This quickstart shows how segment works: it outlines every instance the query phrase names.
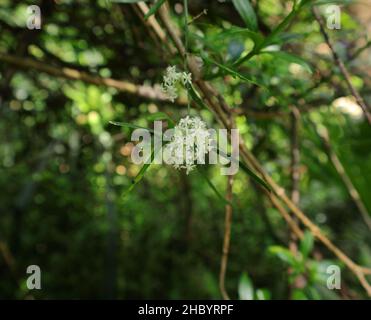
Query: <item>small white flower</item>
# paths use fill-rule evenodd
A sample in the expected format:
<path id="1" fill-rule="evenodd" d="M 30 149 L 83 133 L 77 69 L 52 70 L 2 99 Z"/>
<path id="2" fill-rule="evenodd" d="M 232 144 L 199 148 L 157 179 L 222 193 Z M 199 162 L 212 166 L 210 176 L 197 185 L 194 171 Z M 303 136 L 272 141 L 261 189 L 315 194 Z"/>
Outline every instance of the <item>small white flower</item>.
<path id="1" fill-rule="evenodd" d="M 178 91 L 176 87 L 179 82 L 181 82 L 184 86 L 188 83 L 191 83 L 192 79 L 191 77 L 191 73 L 182 72 L 178 72 L 176 68 L 176 66 L 168 66 L 165 73 L 163 77 L 163 82 L 161 86 L 162 90 L 168 97 L 173 103 L 178 96 Z"/>
<path id="2" fill-rule="evenodd" d="M 188 116 L 181 119 L 178 124 L 174 128 L 174 134 L 172 137 L 170 142 L 164 146 L 164 152 L 167 156 L 167 162 L 173 165 L 177 169 L 186 169 L 186 175 L 195 168 L 197 163 L 205 163 L 205 155 L 210 151 L 210 147 L 213 142 L 213 138 L 207 128 L 205 123 L 198 117 L 192 117 Z"/>
<path id="3" fill-rule="evenodd" d="M 190 73 L 183 72 L 182 75 L 182 79 L 183 85 L 186 85 L 187 83 L 191 84 L 192 82 L 192 74 Z"/>
<path id="4" fill-rule="evenodd" d="M 177 97 L 178 97 L 176 88 L 172 86 L 168 86 L 170 87 L 167 87 L 166 92 L 170 101 L 173 102 L 174 102 Z"/>
<path id="5" fill-rule="evenodd" d="M 168 66 L 166 70 L 166 76 L 169 80 L 170 81 L 178 81 L 180 76 L 176 69 L 176 66 Z"/>

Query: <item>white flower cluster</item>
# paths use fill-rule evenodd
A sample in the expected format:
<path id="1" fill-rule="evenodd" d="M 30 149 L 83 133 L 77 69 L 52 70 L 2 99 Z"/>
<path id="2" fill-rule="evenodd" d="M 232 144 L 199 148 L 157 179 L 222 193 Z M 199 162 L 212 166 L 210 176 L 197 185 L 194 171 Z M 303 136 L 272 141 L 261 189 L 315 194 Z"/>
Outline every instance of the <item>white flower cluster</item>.
<path id="1" fill-rule="evenodd" d="M 176 71 L 176 66 L 168 66 L 165 74 L 163 77 L 163 82 L 161 86 L 162 89 L 165 94 L 167 94 L 168 97 L 173 103 L 178 96 L 178 92 L 176 87 L 179 82 L 181 82 L 185 87 L 187 83 L 192 83 L 191 73 L 181 72 Z"/>
<path id="2" fill-rule="evenodd" d="M 213 147 L 213 142 L 214 140 L 211 134 L 207 129 L 206 124 L 198 117 L 192 117 L 188 116 L 181 119 L 178 124 L 174 127 L 174 131 L 170 142 L 164 146 L 164 154 L 167 158 L 166 162 L 173 165 L 177 169 L 186 169 L 186 175 L 196 167 L 196 163 L 205 163 L 205 156 Z"/>

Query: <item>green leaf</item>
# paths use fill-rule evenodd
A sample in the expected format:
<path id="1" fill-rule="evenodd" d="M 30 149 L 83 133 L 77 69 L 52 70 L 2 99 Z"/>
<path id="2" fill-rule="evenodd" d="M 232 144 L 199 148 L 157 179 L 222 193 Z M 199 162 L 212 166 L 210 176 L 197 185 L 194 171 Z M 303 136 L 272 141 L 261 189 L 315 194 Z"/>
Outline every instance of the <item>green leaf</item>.
<path id="1" fill-rule="evenodd" d="M 251 59 L 251 58 L 259 53 L 259 49 L 261 45 L 260 43 L 259 45 L 255 46 L 254 47 L 251 51 L 244 56 L 240 57 L 240 58 L 233 62 L 233 66 L 238 66 L 242 64 L 242 63 Z"/>
<path id="2" fill-rule="evenodd" d="M 208 177 L 202 170 L 197 167 L 197 169 L 201 175 L 206 181 L 207 183 L 214 192 L 218 197 L 224 204 L 229 204 L 233 206 L 233 204 L 224 198 L 211 181 Z"/>
<path id="3" fill-rule="evenodd" d="M 242 28 L 234 26 L 225 29 L 220 28 L 209 34 L 202 36 L 196 33 L 188 33 L 192 38 L 197 40 L 197 42 L 202 42 L 204 48 L 207 48 L 209 52 L 213 52 L 215 54 L 219 54 L 226 48 L 226 44 L 229 44 L 233 42 L 239 42 L 243 45 L 247 39 L 251 39 L 255 46 L 260 43 L 264 39 L 262 35 L 256 32 L 250 30 L 246 28 Z"/>
<path id="4" fill-rule="evenodd" d="M 154 158 L 154 150 L 153 150 L 148 160 L 150 160 L 150 162 L 149 163 L 145 163 L 141 168 L 139 172 L 136 176 L 132 181 L 132 184 L 128 187 L 124 193 L 123 197 L 126 198 L 126 197 L 143 178 L 145 173 L 149 168 Z M 148 162 L 147 160 L 146 162 Z"/>
<path id="5" fill-rule="evenodd" d="M 269 250 L 269 252 L 273 254 L 283 261 L 287 263 L 291 266 L 297 266 L 297 263 L 296 258 L 291 251 L 286 248 L 279 246 L 270 246 L 268 250 Z"/>
<path id="6" fill-rule="evenodd" d="M 310 252 L 312 251 L 314 243 L 314 238 L 311 232 L 307 231 L 305 231 L 303 239 L 300 242 L 300 251 L 305 259 L 306 258 L 307 258 Z"/>
<path id="7" fill-rule="evenodd" d="M 144 17 L 145 21 L 146 20 L 152 15 L 156 13 L 159 8 L 163 5 L 166 0 L 158 0 L 153 6 L 152 5 L 150 9 Z"/>
<path id="8" fill-rule="evenodd" d="M 317 5 L 334 4 L 343 4 L 345 5 L 350 4 L 354 2 L 354 0 L 317 0 L 317 1 L 310 2 L 312 1 L 307 1 L 307 4 L 310 4 L 312 6 Z"/>
<path id="9" fill-rule="evenodd" d="M 271 44 L 276 44 L 280 45 L 282 44 L 291 42 L 296 41 L 301 41 L 301 39 L 306 38 L 304 37 L 310 33 L 306 32 L 296 33 L 286 32 L 282 32 L 276 36 L 274 40 Z"/>
<path id="10" fill-rule="evenodd" d="M 261 185 L 270 192 L 271 192 L 271 190 L 267 183 L 258 176 L 241 161 L 231 156 L 230 156 L 223 151 L 219 149 L 216 149 L 217 152 L 226 159 L 236 164 L 237 164 L 237 162 L 244 172 L 254 179 L 257 183 Z"/>
<path id="11" fill-rule="evenodd" d="M 254 300 L 254 291 L 252 282 L 247 273 L 243 273 L 240 278 L 238 286 L 238 292 L 240 301 L 241 300 Z"/>
<path id="12" fill-rule="evenodd" d="M 308 300 L 308 298 L 302 289 L 295 289 L 292 294 L 292 298 L 295 300 Z"/>
<path id="13" fill-rule="evenodd" d="M 269 45 L 275 40 L 276 36 L 284 30 L 299 12 L 301 7 L 297 8 L 294 5 L 293 9 L 283 20 L 265 39 L 262 43 L 260 47 L 260 49 L 262 49 L 267 46 Z"/>
<path id="14" fill-rule="evenodd" d="M 215 42 L 216 41 L 221 41 L 225 42 L 226 38 L 230 39 L 228 38 L 234 39 L 239 36 L 245 38 L 249 38 L 255 43 L 257 43 L 263 39 L 263 37 L 258 33 L 245 28 L 241 28 L 236 26 L 232 26 L 227 29 L 225 29 L 219 32 L 214 36 L 212 36 L 208 39 L 205 40 L 207 40 Z"/>
<path id="15" fill-rule="evenodd" d="M 208 107 L 202 100 L 195 89 L 194 89 L 193 85 L 191 85 L 188 87 L 189 91 L 188 91 L 193 101 L 200 107 L 205 109 L 209 109 Z"/>
<path id="16" fill-rule="evenodd" d="M 151 114 L 147 116 L 147 120 L 149 121 L 166 120 L 168 121 L 170 129 L 171 128 L 173 128 L 175 124 L 173 120 L 170 117 L 170 116 L 163 112 L 157 112 L 152 114 Z"/>
<path id="17" fill-rule="evenodd" d="M 149 128 L 142 127 L 134 124 L 123 122 L 109 121 L 109 123 L 117 126 L 122 126 L 134 129 L 142 129 L 150 131 L 148 132 L 154 133 L 154 130 L 153 130 Z"/>
<path id="18" fill-rule="evenodd" d="M 127 4 L 131 3 L 146 2 L 150 1 L 148 0 L 110 0 L 111 2 L 116 3 L 129 3 Z"/>
<path id="19" fill-rule="evenodd" d="M 295 63 L 303 67 L 307 72 L 312 73 L 313 73 L 312 69 L 308 62 L 303 59 L 302 58 L 286 52 L 280 51 L 263 51 L 259 54 L 270 54 L 279 58 L 289 63 Z"/>
<path id="20" fill-rule="evenodd" d="M 302 0 L 302 5 L 301 3 L 298 7 L 294 5 L 292 10 L 275 29 L 262 41 L 256 46 L 255 46 L 253 50 L 246 55 L 238 59 L 238 60 L 232 65 L 237 66 L 250 59 L 255 55 L 259 53 L 263 49 L 271 44 L 275 41 L 276 41 L 276 37 L 284 30 L 299 12 L 305 3 L 305 1 L 303 2 Z"/>
<path id="21" fill-rule="evenodd" d="M 244 21 L 247 27 L 251 30 L 255 31 L 258 29 L 257 26 L 257 20 L 256 15 L 252 6 L 249 0 L 232 0 L 234 6 Z"/>
<path id="22" fill-rule="evenodd" d="M 271 294 L 269 290 L 267 289 L 257 289 L 255 293 L 256 295 L 256 299 L 259 300 L 270 300 L 271 298 Z"/>
<path id="23" fill-rule="evenodd" d="M 251 177 L 259 184 L 263 186 L 264 188 L 270 192 L 271 192 L 271 189 L 265 181 L 258 176 L 246 165 L 241 161 L 239 161 L 239 164 L 243 171 Z"/>
<path id="24" fill-rule="evenodd" d="M 146 162 L 148 162 L 143 165 L 139 172 L 136 176 L 132 181 L 132 184 L 128 187 L 124 193 L 123 197 L 125 198 L 143 178 L 146 171 L 147 171 L 151 164 L 153 160 L 155 155 L 154 152 L 156 150 L 153 150 L 149 158 Z M 154 130 L 129 123 L 121 122 L 110 121 L 109 123 L 113 124 L 114 125 L 137 129 L 142 129 L 150 131 L 152 133 L 154 133 Z"/>
<path id="25" fill-rule="evenodd" d="M 259 83 L 256 81 L 248 78 L 237 71 L 227 66 L 221 64 L 211 59 L 206 57 L 207 56 L 202 55 L 202 57 L 205 62 L 217 65 L 218 67 L 227 73 L 231 75 L 247 82 L 252 83 L 258 86 L 264 86 L 260 83 Z"/>

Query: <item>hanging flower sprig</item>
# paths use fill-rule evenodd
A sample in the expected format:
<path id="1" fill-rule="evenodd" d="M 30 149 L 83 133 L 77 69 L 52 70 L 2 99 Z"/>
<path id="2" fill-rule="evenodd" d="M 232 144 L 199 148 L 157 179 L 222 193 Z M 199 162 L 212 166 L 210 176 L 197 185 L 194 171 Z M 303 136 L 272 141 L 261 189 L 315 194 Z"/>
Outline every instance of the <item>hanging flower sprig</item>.
<path id="1" fill-rule="evenodd" d="M 177 87 L 180 82 L 183 86 L 187 86 L 187 84 L 191 84 L 192 82 L 192 78 L 191 73 L 183 72 L 178 72 L 176 68 L 176 66 L 168 66 L 166 70 L 165 74 L 163 77 L 163 82 L 161 86 L 162 90 L 167 96 L 171 102 L 174 102 L 175 100 L 178 96 L 178 89 Z"/>

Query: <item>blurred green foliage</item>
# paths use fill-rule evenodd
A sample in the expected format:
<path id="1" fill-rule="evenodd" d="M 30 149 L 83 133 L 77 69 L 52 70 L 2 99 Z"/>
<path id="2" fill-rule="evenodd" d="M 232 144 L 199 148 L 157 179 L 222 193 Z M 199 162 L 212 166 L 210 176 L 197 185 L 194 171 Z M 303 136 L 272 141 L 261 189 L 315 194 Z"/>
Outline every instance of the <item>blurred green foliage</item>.
<path id="1" fill-rule="evenodd" d="M 110 121 L 125 122 L 149 128 L 160 111 L 176 121 L 187 114 L 186 107 L 167 102 L 147 99 L 111 88 L 57 78 L 35 70 L 22 70 L 13 65 L 0 62 L 0 243 L 0 298 L 196 298 L 219 299 L 218 277 L 224 228 L 224 200 L 214 192 L 224 195 L 226 180 L 217 166 L 204 166 L 188 175 L 165 165 L 151 165 L 131 193 L 124 195 L 141 168 L 131 162 L 131 128 L 111 125 Z M 237 113 L 236 123 L 247 145 L 277 182 L 290 191 L 290 112 L 293 105 L 302 111 L 300 127 L 300 207 L 334 242 L 359 263 L 371 266 L 370 233 L 326 153 L 315 128 L 327 127 L 333 147 L 367 208 L 371 212 L 370 182 L 371 168 L 371 129 L 351 100 L 343 79 L 324 43 L 307 1 L 189 1 L 190 16 L 197 16 L 205 7 L 209 10 L 189 25 L 189 51 L 203 60 L 202 75 L 214 84 Z M 155 41 L 131 5 L 102 0 L 15 1 L 0 0 L 0 51 L 19 57 L 28 57 L 52 65 L 124 80 L 140 85 L 154 85 L 161 82 L 163 72 L 168 64 L 183 65 L 180 56 L 167 57 L 163 46 Z M 288 227 L 254 182 L 241 171 L 235 176 L 231 246 L 226 279 L 227 289 L 233 299 L 337 299 L 345 297 L 365 298 L 365 293 L 353 275 L 342 268 L 343 291 L 331 291 L 326 288 L 326 266 L 339 263 L 325 248 L 317 245 L 307 232 L 296 255 L 286 248 L 290 239 Z M 351 6 L 342 6 L 342 29 L 329 32 L 339 54 L 351 71 L 353 84 L 368 102 L 371 95 L 369 53 L 351 58 L 366 40 L 364 26 Z M 32 264 L 39 265 L 42 271 L 42 290 L 27 291 L 25 269 Z M 26 29 L 27 5 L 39 4 L 42 12 L 42 30 Z M 194 103 L 191 113 L 200 115 L 211 127 L 219 127 L 213 115 L 200 104 Z M 182 5 L 176 1 L 169 1 L 175 23 L 183 27 Z M 301 286 L 292 288 L 297 278 L 304 279 Z M 313 245 L 318 252 L 313 256 Z"/>

